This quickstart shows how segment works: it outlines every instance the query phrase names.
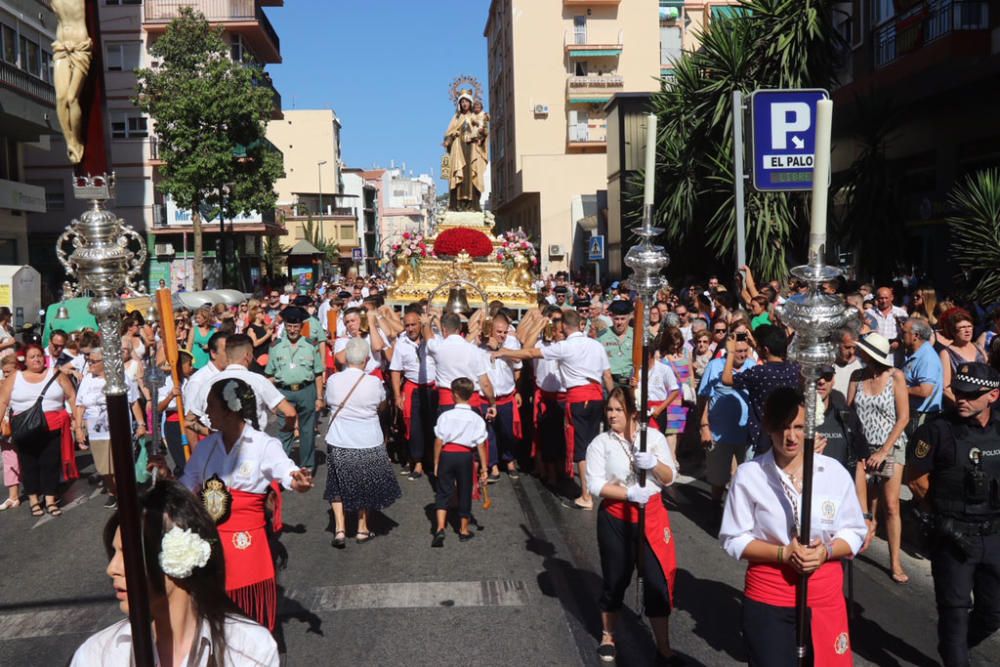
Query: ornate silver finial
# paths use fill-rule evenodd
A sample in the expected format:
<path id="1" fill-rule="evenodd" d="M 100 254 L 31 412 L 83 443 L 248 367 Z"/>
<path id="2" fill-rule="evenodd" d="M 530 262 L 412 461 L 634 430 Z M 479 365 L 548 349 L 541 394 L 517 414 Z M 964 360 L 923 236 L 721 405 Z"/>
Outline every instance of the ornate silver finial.
<path id="1" fill-rule="evenodd" d="M 663 247 L 652 242 L 654 238 L 663 232 L 662 228 L 652 227 L 652 205 L 645 205 L 642 225 L 633 232 L 641 240 L 631 247 L 626 254 L 625 263 L 633 272 L 632 281 L 644 305 L 644 325 L 643 330 L 648 336 L 649 328 L 649 309 L 657 291 L 667 285 L 667 281 L 659 274 L 669 265 L 670 258 Z"/>

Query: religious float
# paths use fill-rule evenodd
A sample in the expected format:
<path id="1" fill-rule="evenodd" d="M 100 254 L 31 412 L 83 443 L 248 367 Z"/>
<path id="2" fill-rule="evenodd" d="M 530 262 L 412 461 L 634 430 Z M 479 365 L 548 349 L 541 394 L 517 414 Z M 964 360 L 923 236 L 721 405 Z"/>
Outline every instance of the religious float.
<path id="1" fill-rule="evenodd" d="M 491 212 L 481 210 L 479 202 L 483 190 L 488 156 L 489 115 L 482 109 L 480 84 L 472 77 L 462 76 L 452 83 L 451 94 L 457 108 L 444 137 L 444 147 L 447 153 L 442 160 L 442 178 L 449 182 L 449 200 L 447 209 L 437 212 L 435 233 L 429 237 L 408 233 L 390 241 L 384 255 L 385 261 L 394 267 L 394 280 L 387 293 L 390 305 L 402 306 L 425 298 L 439 305 L 469 304 L 469 300 L 487 302 L 498 300 L 509 308 L 526 309 L 536 305 L 535 274 L 538 263 L 538 251 L 522 231 L 508 231 L 497 235 L 493 234 L 494 218 Z"/>

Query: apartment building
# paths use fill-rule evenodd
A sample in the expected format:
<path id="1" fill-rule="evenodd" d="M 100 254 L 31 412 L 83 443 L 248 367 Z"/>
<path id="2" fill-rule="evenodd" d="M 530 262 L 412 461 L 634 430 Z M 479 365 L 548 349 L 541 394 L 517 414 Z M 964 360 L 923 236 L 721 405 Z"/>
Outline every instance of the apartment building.
<path id="1" fill-rule="evenodd" d="M 745 10 L 739 7 L 739 0 L 659 0 L 660 45 L 661 49 L 661 76 L 668 80 L 673 76 L 673 64 L 684 51 L 695 51 L 700 45 L 698 36 L 712 20 L 730 18 Z"/>
<path id="2" fill-rule="evenodd" d="M 157 66 L 147 50 L 185 6 L 201 12 L 213 27 L 221 28 L 234 60 L 251 58 L 261 65 L 281 63 L 280 41 L 263 8 L 283 7 L 283 0 L 92 0 L 98 4 L 103 51 L 104 79 L 109 117 L 111 162 L 117 181 L 115 212 L 146 237 L 150 252 L 149 283 L 155 286 L 161 278 L 176 288 L 182 284 L 190 290 L 193 271 L 193 230 L 190 211 L 179 210 L 156 188 L 159 159 L 152 121 L 132 103 L 135 92 L 137 68 Z M 74 199 L 71 184 L 72 171 L 65 160 L 65 145 L 60 135 L 44 136 L 24 152 L 26 181 L 43 189 L 45 199 L 51 203 L 45 211 L 30 215 L 29 252 L 32 264 L 55 285 L 61 284 L 64 275 L 54 253 L 55 240 L 66 225 L 83 211 L 86 203 Z M 240 283 L 248 287 L 261 277 L 263 238 L 283 232 L 271 210 L 225 220 L 204 221 L 204 274 L 210 286 L 221 286 L 223 262 L 237 262 Z M 274 90 L 274 118 L 281 118 L 281 99 Z M 273 88 L 268 77 L 261 84 Z"/>
<path id="3" fill-rule="evenodd" d="M 276 182 L 278 216 L 284 223 L 284 235 L 280 241 L 286 248 L 305 238 L 306 223 L 314 224 L 321 239 L 335 242 L 340 250 L 341 264 L 349 265 L 355 249 L 361 247 L 361 235 L 359 229 L 360 192 L 346 193 L 341 148 L 341 121 L 332 109 L 316 110 L 285 110 L 282 119 L 269 121 L 266 138 L 284 155 L 285 176 Z"/>
<path id="4" fill-rule="evenodd" d="M 836 15 L 847 43 L 840 87 L 833 92 L 835 115 L 833 169 L 840 172 L 848 168 L 860 149 L 856 139 L 860 125 L 867 122 L 857 102 L 876 95 L 890 104 L 895 124 L 886 144 L 886 157 L 900 187 L 910 262 L 927 271 L 937 285 L 947 288 L 956 271 L 943 249 L 948 246 L 948 192 L 968 174 L 984 168 L 1000 166 L 1000 118 L 996 113 L 1000 99 L 1000 4 L 983 0 L 858 0 L 838 3 Z"/>
<path id="5" fill-rule="evenodd" d="M 658 90 L 660 83 L 659 0 L 492 0 L 484 31 L 489 57 L 492 199 L 498 229 L 522 228 L 541 246 L 541 272 L 584 269 L 587 240 L 597 229 L 603 214 L 602 195 L 607 186 L 607 119 L 605 106 L 616 92 Z"/>
<path id="6" fill-rule="evenodd" d="M 56 20 L 47 2 L 36 0 L 0 0 L 0 264 L 27 264 L 29 260 L 27 228 L 29 214 L 45 213 L 48 205 L 58 209 L 63 203 L 54 197 L 47 201 L 46 192 L 42 187 L 27 182 L 24 160 L 25 145 L 37 141 L 43 136 L 60 131 L 55 113 L 55 94 L 52 82 L 52 61 L 51 44 L 54 39 Z"/>
<path id="7" fill-rule="evenodd" d="M 396 237 L 400 237 L 404 232 L 417 233 L 426 235 L 430 232 L 436 194 L 436 185 L 433 177 L 427 174 L 413 175 L 413 171 L 407 172 L 404 164 L 402 168 L 391 167 L 383 173 L 384 184 L 383 191 L 385 199 L 380 224 L 380 233 L 383 244 L 381 250 Z"/>

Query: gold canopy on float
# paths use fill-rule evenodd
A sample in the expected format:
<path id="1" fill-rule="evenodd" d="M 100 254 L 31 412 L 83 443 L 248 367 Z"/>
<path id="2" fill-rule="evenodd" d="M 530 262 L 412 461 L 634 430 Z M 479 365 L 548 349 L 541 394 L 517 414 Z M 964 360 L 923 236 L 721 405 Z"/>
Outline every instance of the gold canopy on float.
<path id="1" fill-rule="evenodd" d="M 448 210 L 438 214 L 436 235 L 426 239 L 427 247 L 432 248 L 438 234 L 452 228 L 469 228 L 483 233 L 492 243 L 493 251 L 489 257 L 474 258 L 464 251 L 452 258 L 425 257 L 415 267 L 401 257 L 396 260 L 394 281 L 388 290 L 388 304 L 402 306 L 427 298 L 443 283 L 463 279 L 477 286 L 489 301 L 500 300 L 506 307 L 527 309 L 537 305 L 537 294 L 533 285 L 535 277 L 527 261 L 509 268 L 496 260 L 496 252 L 504 243 L 492 234 L 494 218 L 491 212 L 469 211 L 460 212 Z M 444 306 L 447 299 L 447 292 L 439 291 L 434 298 L 434 304 Z"/>

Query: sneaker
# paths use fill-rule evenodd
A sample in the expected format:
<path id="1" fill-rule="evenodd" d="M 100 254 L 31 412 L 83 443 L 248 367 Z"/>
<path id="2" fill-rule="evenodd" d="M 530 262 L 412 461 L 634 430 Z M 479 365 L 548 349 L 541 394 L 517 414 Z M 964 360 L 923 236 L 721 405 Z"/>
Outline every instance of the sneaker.
<path id="1" fill-rule="evenodd" d="M 411 470 L 406 466 L 404 465 L 401 469 L 399 473 L 400 476 L 407 476 L 411 474 Z"/>
<path id="2" fill-rule="evenodd" d="M 614 644 L 601 644 L 597 650 L 597 654 L 601 662 L 610 663 L 616 661 L 616 649 Z"/>
<path id="3" fill-rule="evenodd" d="M 493 484 L 499 482 L 501 478 L 499 472 L 495 473 L 491 473 L 488 477 L 488 483 Z"/>
<path id="4" fill-rule="evenodd" d="M 413 471 L 415 472 L 411 472 L 408 476 L 408 479 L 411 481 L 419 480 L 423 477 L 423 473 L 421 472 Z"/>
<path id="5" fill-rule="evenodd" d="M 112 495 L 109 495 L 107 500 L 103 506 L 105 509 L 114 510 L 118 509 L 118 502 L 116 497 Z"/>
<path id="6" fill-rule="evenodd" d="M 507 470 L 508 477 L 512 480 L 516 480 L 519 479 L 519 470 L 515 467 L 508 467 Z"/>

